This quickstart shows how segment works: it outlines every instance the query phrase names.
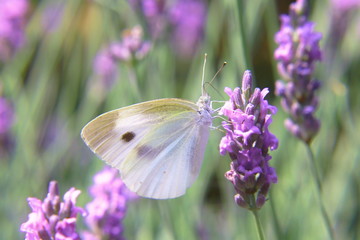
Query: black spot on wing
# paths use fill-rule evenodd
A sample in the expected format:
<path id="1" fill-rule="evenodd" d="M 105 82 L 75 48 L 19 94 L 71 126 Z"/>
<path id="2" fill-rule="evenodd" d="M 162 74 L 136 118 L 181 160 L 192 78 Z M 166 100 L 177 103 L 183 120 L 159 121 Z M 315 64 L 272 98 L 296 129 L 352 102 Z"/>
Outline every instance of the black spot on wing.
<path id="1" fill-rule="evenodd" d="M 129 142 L 133 139 L 134 139 L 135 135 L 135 133 L 133 132 L 127 132 L 123 134 L 121 138 L 122 141 Z"/>

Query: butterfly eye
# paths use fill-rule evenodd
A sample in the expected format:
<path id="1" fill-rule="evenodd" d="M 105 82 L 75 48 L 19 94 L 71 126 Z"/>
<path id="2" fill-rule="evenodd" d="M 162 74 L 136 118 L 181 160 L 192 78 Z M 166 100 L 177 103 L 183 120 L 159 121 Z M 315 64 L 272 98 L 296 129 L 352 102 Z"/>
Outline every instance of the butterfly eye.
<path id="1" fill-rule="evenodd" d="M 134 132 L 127 132 L 123 134 L 121 138 L 121 140 L 125 141 L 126 142 L 130 142 L 133 138 L 134 140 L 135 134 Z"/>

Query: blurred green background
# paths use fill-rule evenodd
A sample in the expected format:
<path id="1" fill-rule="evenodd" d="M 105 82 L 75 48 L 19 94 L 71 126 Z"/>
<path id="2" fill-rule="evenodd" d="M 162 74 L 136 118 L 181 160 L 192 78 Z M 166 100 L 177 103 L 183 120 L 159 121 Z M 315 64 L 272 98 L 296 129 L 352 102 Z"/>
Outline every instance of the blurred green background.
<path id="1" fill-rule="evenodd" d="M 11 149 L 7 149 L 0 159 L 0 239 L 23 239 L 25 234 L 19 232 L 20 225 L 27 220 L 27 215 L 30 211 L 26 198 L 31 196 L 43 199 L 47 192 L 47 185 L 50 180 L 58 180 L 62 194 L 72 186 L 82 191 L 77 205 L 84 207 L 90 200 L 87 190 L 92 183 L 92 176 L 103 167 L 104 163 L 93 155 L 80 138 L 81 128 L 89 121 L 103 112 L 147 100 L 168 97 L 176 97 L 196 101 L 201 93 L 201 77 L 204 52 L 209 55 L 204 79 L 210 80 L 225 60 L 229 63 L 208 89 L 213 100 L 227 100 L 223 90 L 227 86 L 233 88 L 240 85 L 243 71 L 250 68 L 255 78 L 257 87 L 269 89 L 268 101 L 279 108 L 270 129 L 279 139 L 279 149 L 271 153 L 273 158 L 269 163 L 277 170 L 278 182 L 272 186 L 268 201 L 259 213 L 266 239 L 329 239 L 320 213 L 317 195 L 305 146 L 284 129 L 283 122 L 286 116 L 274 94 L 274 82 L 279 78 L 273 56 L 275 48 L 274 35 L 279 29 L 278 14 L 288 12 L 289 1 L 260 0 L 244 1 L 205 1 L 207 16 L 203 37 L 191 56 L 183 56 L 177 52 L 171 39 L 171 34 L 164 34 L 155 40 L 149 33 L 143 17 L 124 0 L 65 1 L 31 1 L 27 20 L 25 45 L 9 60 L 0 65 L 0 77 L 1 95 L 12 103 L 15 113 L 15 121 L 10 131 L 12 142 Z M 359 9 L 352 9 L 342 15 L 347 18 L 342 34 L 335 42 L 333 24 L 340 23 L 335 18 L 337 9 L 331 1 L 310 1 L 310 20 L 316 22 L 316 30 L 324 35 L 320 43 L 324 52 L 323 61 L 317 64 L 315 75 L 323 84 L 319 92 L 320 104 L 316 116 L 321 120 L 322 128 L 312 144 L 318 170 L 322 178 L 324 203 L 334 226 L 338 239 L 360 239 L 360 179 L 359 170 L 360 142 L 360 101 L 358 92 L 360 85 L 360 18 Z M 233 199 L 234 193 L 233 186 L 224 178 L 224 174 L 229 168 L 230 158 L 219 156 L 218 147 L 222 132 L 212 130 L 200 176 L 183 197 L 171 200 L 161 200 L 141 199 L 130 204 L 124 224 L 126 239 L 257 239 L 256 225 L 251 212 L 237 206 Z M 144 39 L 152 43 L 151 51 L 143 59 L 131 64 L 119 62 L 117 66 L 118 73 L 112 88 L 105 90 L 97 87 L 93 64 L 94 58 L 99 50 L 114 41 L 120 41 L 122 31 L 140 24 L 144 29 Z M 58 15 L 50 13 L 55 18 L 52 30 L 45 30 L 45 25 L 50 22 L 44 16 L 52 8 L 58 9 Z M 134 73 L 137 77 L 135 85 L 131 78 Z M 84 227 L 80 223 L 79 232 Z"/>

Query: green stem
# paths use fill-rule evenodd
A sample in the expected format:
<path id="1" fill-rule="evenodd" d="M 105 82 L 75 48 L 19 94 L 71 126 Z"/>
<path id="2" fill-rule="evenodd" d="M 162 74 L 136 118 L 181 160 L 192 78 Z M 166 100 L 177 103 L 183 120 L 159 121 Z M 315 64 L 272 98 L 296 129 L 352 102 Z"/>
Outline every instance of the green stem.
<path id="1" fill-rule="evenodd" d="M 269 201 L 270 203 L 272 215 L 275 228 L 276 235 L 276 239 L 284 239 L 280 224 L 276 211 L 275 204 L 273 200 L 274 198 L 272 197 L 272 193 L 270 190 L 270 198 L 271 200 Z"/>
<path id="2" fill-rule="evenodd" d="M 322 197 L 322 186 L 319 174 L 317 170 L 314 155 L 309 144 L 305 143 L 308 154 L 310 158 L 311 165 L 310 167 L 316 184 L 318 196 L 318 201 L 319 199 L 321 213 L 323 218 L 331 240 L 335 240 L 335 234 L 328 214 L 325 208 Z"/>
<path id="3" fill-rule="evenodd" d="M 245 67 L 248 69 L 252 69 L 252 65 L 250 59 L 249 52 L 248 47 L 249 49 L 249 45 L 247 43 L 247 39 L 245 25 L 245 14 L 243 0 L 237 0 L 237 6 L 239 21 L 240 32 L 240 36 L 243 54 L 244 55 Z"/>
<path id="4" fill-rule="evenodd" d="M 138 99 L 142 100 L 142 96 L 140 92 L 139 83 L 139 75 L 137 67 L 137 63 L 134 62 L 134 63 L 130 65 L 128 69 L 129 79 L 130 83 L 133 88 Z"/>
<path id="5" fill-rule="evenodd" d="M 254 215 L 257 227 L 258 235 L 260 240 L 264 240 L 265 239 L 264 236 L 263 231 L 259 217 L 258 212 L 258 210 L 252 210 L 252 212 Z"/>
<path id="6" fill-rule="evenodd" d="M 258 209 L 256 207 L 256 203 L 255 196 L 253 195 L 251 195 L 250 200 L 251 205 L 250 203 L 251 210 L 255 218 L 256 223 L 257 227 L 258 235 L 260 240 L 265 240 L 264 235 L 262 227 L 258 213 Z"/>

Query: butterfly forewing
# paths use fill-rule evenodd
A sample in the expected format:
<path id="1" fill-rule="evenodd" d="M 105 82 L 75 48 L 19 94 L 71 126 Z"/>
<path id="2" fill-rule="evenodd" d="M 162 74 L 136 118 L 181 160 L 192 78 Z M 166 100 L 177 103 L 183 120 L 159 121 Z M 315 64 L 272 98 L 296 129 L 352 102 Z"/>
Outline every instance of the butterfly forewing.
<path id="1" fill-rule="evenodd" d="M 98 117 L 86 125 L 82 131 L 82 137 L 88 146 L 101 158 L 110 165 L 119 169 L 122 179 L 129 188 L 141 196 L 160 199 L 177 197 L 183 194 L 196 178 L 199 172 L 209 132 L 208 126 L 201 125 L 199 120 L 200 116 L 197 105 L 191 102 L 179 99 L 161 99 L 133 105 L 106 113 Z"/>

